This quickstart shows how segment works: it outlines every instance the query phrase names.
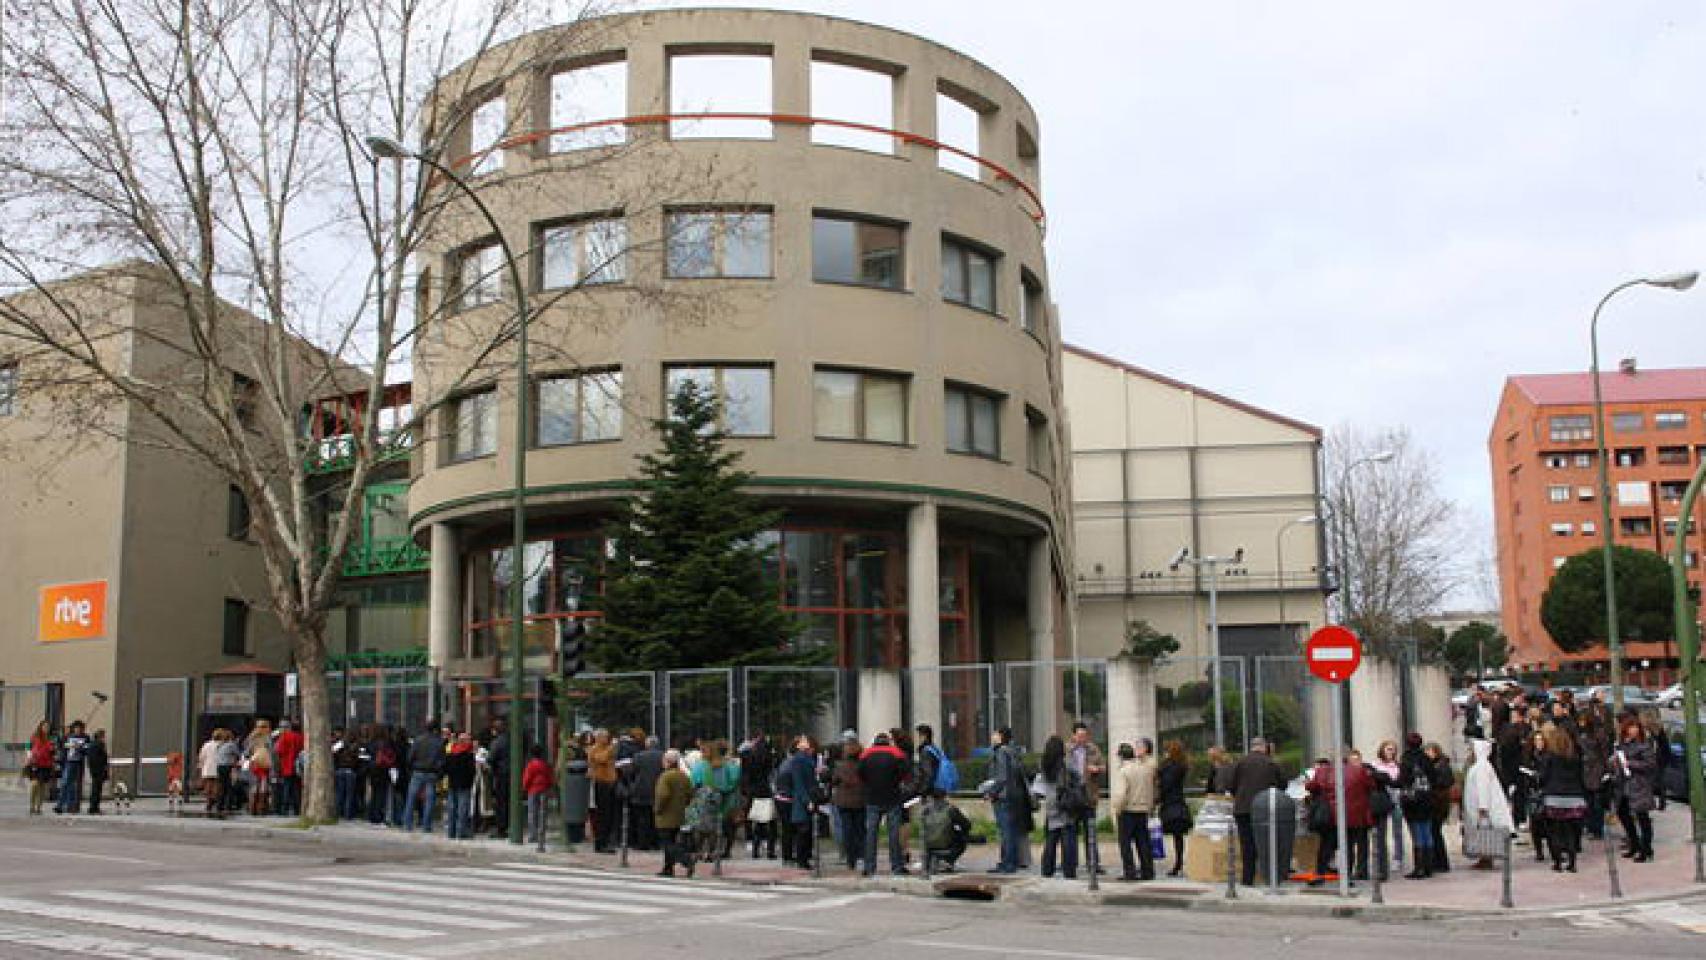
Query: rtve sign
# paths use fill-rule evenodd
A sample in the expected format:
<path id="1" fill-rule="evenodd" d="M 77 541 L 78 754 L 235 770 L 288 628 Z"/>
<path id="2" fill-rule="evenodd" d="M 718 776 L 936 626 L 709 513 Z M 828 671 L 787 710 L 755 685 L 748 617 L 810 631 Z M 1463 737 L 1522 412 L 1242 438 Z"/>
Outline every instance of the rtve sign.
<path id="1" fill-rule="evenodd" d="M 48 642 L 97 638 L 103 636 L 107 587 L 107 581 L 90 582 L 44 586 L 41 590 L 38 620 L 40 642 Z"/>

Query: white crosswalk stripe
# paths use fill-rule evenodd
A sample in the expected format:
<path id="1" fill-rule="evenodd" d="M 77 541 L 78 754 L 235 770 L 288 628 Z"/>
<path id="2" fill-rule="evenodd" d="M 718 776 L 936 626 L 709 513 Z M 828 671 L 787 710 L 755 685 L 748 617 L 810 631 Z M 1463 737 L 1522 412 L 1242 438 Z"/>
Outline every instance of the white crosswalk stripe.
<path id="1" fill-rule="evenodd" d="M 165 945 L 120 940 L 81 933 L 14 927 L 0 927 L 0 944 L 15 944 L 52 951 L 56 954 L 71 954 L 102 957 L 111 960 L 227 960 L 225 955 L 193 951 Z"/>
<path id="2" fill-rule="evenodd" d="M 562 892 L 575 897 L 674 906 L 680 904 L 682 893 L 671 890 L 659 891 L 640 882 L 611 879 L 594 879 L 523 873 L 500 868 L 463 867 L 447 869 L 443 872 L 459 877 L 469 877 L 521 883 L 542 892 Z M 760 892 L 706 891 L 706 899 L 750 900 L 755 901 L 773 899 L 777 895 Z"/>
<path id="3" fill-rule="evenodd" d="M 429 894 L 442 899 L 456 896 L 459 891 L 454 885 L 437 886 L 414 882 L 386 880 L 363 876 L 342 877 L 338 876 L 311 877 L 313 883 L 327 883 L 336 885 L 339 891 L 394 903 L 398 894 L 413 897 Z M 594 918 L 589 916 L 559 909 L 553 904 L 537 903 L 527 906 L 504 903 L 490 903 L 480 899 L 477 910 L 484 915 L 537 922 L 583 922 Z"/>
<path id="4" fill-rule="evenodd" d="M 508 870 L 587 878 L 599 881 L 600 886 L 630 886 L 651 889 L 687 887 L 692 889 L 696 895 L 711 898 L 724 897 L 732 899 L 766 899 L 779 894 L 796 894 L 813 892 L 811 888 L 776 884 L 760 886 L 732 884 L 694 878 L 646 876 L 624 879 L 618 875 L 594 869 L 521 862 L 505 862 L 496 865 Z"/>
<path id="5" fill-rule="evenodd" d="M 1576 928 L 1602 931 L 1638 929 L 1663 932 L 1670 931 L 1706 935 L 1706 907 L 1685 905 L 1672 900 L 1596 910 L 1576 910 L 1560 911 L 1555 914 Z"/>
<path id="6" fill-rule="evenodd" d="M 510 930 L 520 928 L 523 924 L 477 916 L 460 916 L 438 910 L 436 903 L 433 910 L 420 910 L 391 903 L 386 905 L 383 916 L 389 920 L 407 920 L 430 926 L 442 926 L 484 930 Z M 311 902 L 301 897 L 301 886 L 280 882 L 251 880 L 237 882 L 243 886 L 292 894 L 290 898 L 282 901 L 292 908 L 367 917 L 373 917 L 374 907 L 319 898 Z M 215 899 L 226 894 L 217 889 L 187 885 L 169 884 L 154 886 L 149 889 L 207 899 Z"/>
<path id="7" fill-rule="evenodd" d="M 404 955 L 363 949 L 344 943 L 303 935 L 300 930 L 273 929 L 257 926 L 235 926 L 184 919 L 179 917 L 156 917 L 142 912 L 109 910 L 84 904 L 62 904 L 22 898 L 0 897 L 0 911 L 22 914 L 36 918 L 60 920 L 80 924 L 89 924 L 178 937 L 195 937 L 230 944 L 297 951 L 338 960 L 412 960 Z"/>
<path id="8" fill-rule="evenodd" d="M 261 924 L 278 924 L 352 933 L 384 939 L 413 940 L 433 936 L 432 932 L 389 925 L 366 923 L 296 911 L 244 907 L 204 900 L 181 902 L 156 896 L 103 890 L 66 891 L 61 895 L 89 901 L 193 914 L 212 919 L 239 919 Z"/>
<path id="9" fill-rule="evenodd" d="M 545 903 L 545 895 L 552 892 L 525 878 L 511 881 L 468 876 L 453 876 L 442 873 L 423 875 L 400 872 L 377 873 L 379 877 L 415 884 L 422 891 L 431 890 L 454 894 L 501 893 Z M 663 905 L 643 905 L 632 903 L 590 901 L 583 898 L 574 903 L 574 909 L 632 915 L 654 915 L 664 913 L 667 907 Z"/>

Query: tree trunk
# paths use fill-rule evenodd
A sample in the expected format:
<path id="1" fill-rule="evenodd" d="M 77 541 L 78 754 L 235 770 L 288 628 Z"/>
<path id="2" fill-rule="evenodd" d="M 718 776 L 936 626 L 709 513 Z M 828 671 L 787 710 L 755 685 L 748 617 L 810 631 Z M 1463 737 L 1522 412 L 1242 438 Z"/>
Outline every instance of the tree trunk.
<path id="1" fill-rule="evenodd" d="M 296 638 L 298 691 L 305 741 L 305 750 L 309 758 L 308 771 L 303 783 L 302 817 L 310 823 L 331 823 L 336 821 L 333 765 L 330 733 L 331 709 L 325 663 L 325 644 L 323 630 L 308 630 Z"/>

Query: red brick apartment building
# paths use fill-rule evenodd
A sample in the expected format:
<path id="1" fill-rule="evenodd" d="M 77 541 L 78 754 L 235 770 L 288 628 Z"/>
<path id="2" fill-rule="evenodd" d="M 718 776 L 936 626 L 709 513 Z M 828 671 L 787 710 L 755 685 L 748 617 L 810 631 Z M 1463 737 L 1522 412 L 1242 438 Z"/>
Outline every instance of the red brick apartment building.
<path id="1" fill-rule="evenodd" d="M 1606 661 L 1604 646 L 1572 656 L 1561 653 L 1540 622 L 1540 601 L 1555 569 L 1572 555 L 1601 545 L 1591 375 L 1584 373 L 1508 376 L 1488 440 L 1493 482 L 1503 625 L 1512 645 L 1512 664 L 1530 669 L 1591 669 Z M 1706 510 L 1697 509 L 1691 533 L 1683 534 L 1679 510 L 1688 481 L 1706 453 L 1706 368 L 1639 370 L 1633 360 L 1624 360 L 1617 371 L 1602 373 L 1615 542 L 1668 554 L 1679 535 L 1689 535 L 1688 576 L 1693 587 L 1701 585 L 1702 521 Z M 1655 683 L 1660 670 L 1674 666 L 1675 649 L 1667 640 L 1625 643 L 1626 662 L 1633 673 L 1648 659 Z"/>

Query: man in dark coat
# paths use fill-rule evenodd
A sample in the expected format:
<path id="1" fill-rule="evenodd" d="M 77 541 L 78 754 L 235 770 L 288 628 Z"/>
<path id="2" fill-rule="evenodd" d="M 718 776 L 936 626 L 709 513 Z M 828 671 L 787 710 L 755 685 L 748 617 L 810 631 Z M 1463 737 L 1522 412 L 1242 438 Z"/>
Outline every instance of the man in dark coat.
<path id="1" fill-rule="evenodd" d="M 1255 881 L 1257 857 L 1256 839 L 1251 814 L 1252 807 L 1256 797 L 1270 787 L 1284 789 L 1285 776 L 1269 754 L 1268 742 L 1263 738 L 1257 737 L 1251 740 L 1250 751 L 1232 766 L 1229 788 L 1234 797 L 1234 818 L 1237 826 L 1241 856 L 1241 882 L 1245 885 L 1253 885 Z"/>
<path id="2" fill-rule="evenodd" d="M 109 777 L 109 756 L 105 730 L 96 730 L 85 751 L 84 756 L 90 783 L 88 814 L 97 815 L 101 813 L 100 804 L 104 786 Z"/>
<path id="3" fill-rule="evenodd" d="M 858 776 L 864 785 L 866 801 L 866 858 L 863 871 L 865 876 L 874 875 L 877 858 L 876 841 L 883 819 L 889 820 L 888 844 L 891 873 L 902 876 L 908 873 L 902 853 L 900 812 L 910 774 L 910 764 L 900 750 L 893 746 L 887 732 L 879 732 L 873 737 L 871 746 L 863 752 L 858 764 Z"/>
<path id="4" fill-rule="evenodd" d="M 651 850 L 657 847 L 657 831 L 652 818 L 656 784 L 663 771 L 663 754 L 657 736 L 645 737 L 643 749 L 635 753 L 627 770 L 630 784 L 628 799 L 630 806 L 630 822 L 633 829 L 633 847 L 640 850 Z"/>

